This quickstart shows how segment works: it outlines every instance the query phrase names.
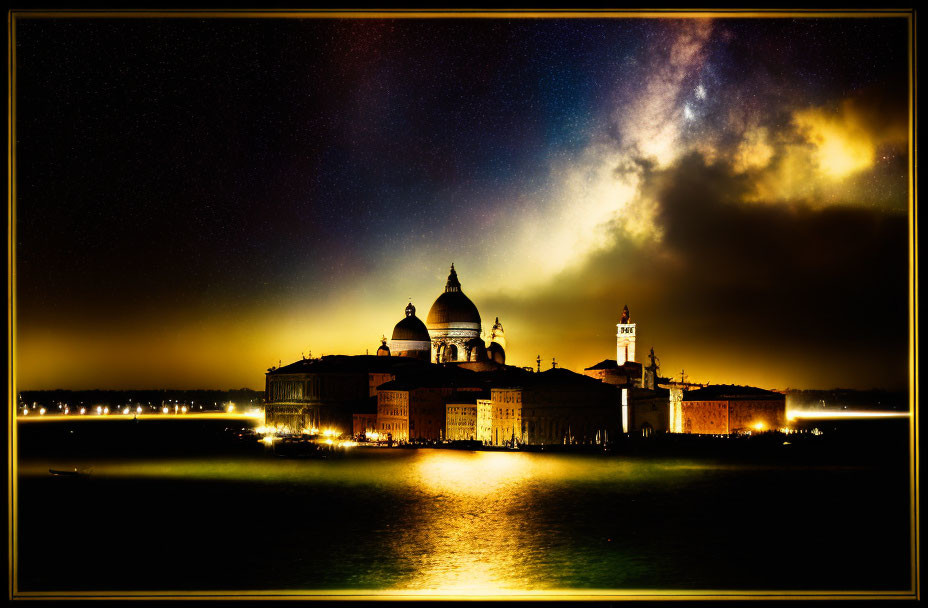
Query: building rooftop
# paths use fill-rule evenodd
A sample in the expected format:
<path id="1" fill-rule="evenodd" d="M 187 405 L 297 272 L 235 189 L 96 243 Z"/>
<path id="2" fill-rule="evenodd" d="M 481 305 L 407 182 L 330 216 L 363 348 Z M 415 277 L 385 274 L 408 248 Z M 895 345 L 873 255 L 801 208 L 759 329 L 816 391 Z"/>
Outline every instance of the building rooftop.
<path id="1" fill-rule="evenodd" d="M 665 388 L 650 389 L 633 387 L 628 389 L 631 399 L 639 399 L 660 398 L 669 399 L 669 389 Z"/>
<path id="2" fill-rule="evenodd" d="M 709 385 L 699 389 L 683 392 L 683 401 L 703 401 L 736 399 L 740 398 L 761 399 L 785 399 L 785 395 L 777 392 L 755 387 L 734 385 Z"/>
<path id="3" fill-rule="evenodd" d="M 278 368 L 272 368 L 268 370 L 267 375 L 310 373 L 396 373 L 402 370 L 423 370 L 433 365 L 418 359 L 407 357 L 390 357 L 371 355 L 328 355 L 320 358 L 303 359 Z"/>
<path id="4" fill-rule="evenodd" d="M 628 368 L 633 368 L 637 369 L 641 367 L 641 363 L 633 361 L 626 361 L 622 366 L 618 365 L 616 360 L 607 359 L 585 369 L 585 371 L 602 370 L 609 370 L 611 369 L 620 370 Z"/>
<path id="5" fill-rule="evenodd" d="M 565 368 L 554 368 L 538 373 L 529 372 L 516 368 L 512 368 L 519 372 L 496 378 L 491 386 L 499 388 L 551 388 L 562 387 L 585 388 L 595 388 L 610 387 L 604 390 L 614 389 L 613 385 L 605 384 L 599 380 L 577 373 Z"/>
<path id="6" fill-rule="evenodd" d="M 447 366 L 429 365 L 426 369 L 419 370 L 399 371 L 395 379 L 378 386 L 377 390 L 411 390 L 419 388 L 483 388 L 483 382 L 475 372 L 453 366 Z"/>
<path id="7" fill-rule="evenodd" d="M 592 366 L 584 369 L 587 371 L 596 370 L 611 369 L 617 369 L 618 365 L 616 360 L 606 359 Z"/>
<path id="8" fill-rule="evenodd" d="M 445 404 L 476 404 L 478 399 L 490 399 L 490 392 L 487 390 L 480 390 L 478 391 L 455 391 L 445 399 Z"/>

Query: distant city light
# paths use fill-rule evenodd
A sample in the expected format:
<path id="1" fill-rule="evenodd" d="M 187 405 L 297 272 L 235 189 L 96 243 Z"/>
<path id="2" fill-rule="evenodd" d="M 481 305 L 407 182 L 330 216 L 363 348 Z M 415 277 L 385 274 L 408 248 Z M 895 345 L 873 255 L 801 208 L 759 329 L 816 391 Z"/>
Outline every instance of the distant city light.
<path id="1" fill-rule="evenodd" d="M 44 415 L 46 411 L 47 410 L 43 407 L 41 408 L 40 409 L 40 415 Z"/>
<path id="2" fill-rule="evenodd" d="M 787 411 L 787 420 L 804 419 L 819 419 L 842 418 L 900 418 L 909 417 L 909 412 L 891 412 L 842 410 L 840 411 L 823 411 L 816 410 L 812 411 Z"/>

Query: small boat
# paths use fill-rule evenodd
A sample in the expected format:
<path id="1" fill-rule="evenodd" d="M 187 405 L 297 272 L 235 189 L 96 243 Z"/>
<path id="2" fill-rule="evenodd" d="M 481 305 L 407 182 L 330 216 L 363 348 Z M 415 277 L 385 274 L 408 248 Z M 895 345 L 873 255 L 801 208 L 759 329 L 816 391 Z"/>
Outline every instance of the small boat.
<path id="1" fill-rule="evenodd" d="M 61 470 L 49 468 L 49 473 L 54 476 L 69 477 L 78 477 L 82 474 L 75 468 L 72 470 Z"/>
<path id="2" fill-rule="evenodd" d="M 70 470 L 57 469 L 49 468 L 49 472 L 52 476 L 68 478 L 83 478 L 89 476 L 90 470 L 84 468 L 80 469 L 76 467 Z"/>

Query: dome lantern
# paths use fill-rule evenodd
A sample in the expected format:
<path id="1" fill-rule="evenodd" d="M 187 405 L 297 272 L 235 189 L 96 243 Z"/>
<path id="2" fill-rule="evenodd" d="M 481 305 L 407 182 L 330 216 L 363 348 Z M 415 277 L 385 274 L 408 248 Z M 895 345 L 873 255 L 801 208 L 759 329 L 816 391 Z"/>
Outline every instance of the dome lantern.
<path id="1" fill-rule="evenodd" d="M 461 292 L 461 284 L 457 276 L 453 263 L 452 263 L 449 276 L 446 285 L 445 289 L 445 293 L 454 292 Z"/>

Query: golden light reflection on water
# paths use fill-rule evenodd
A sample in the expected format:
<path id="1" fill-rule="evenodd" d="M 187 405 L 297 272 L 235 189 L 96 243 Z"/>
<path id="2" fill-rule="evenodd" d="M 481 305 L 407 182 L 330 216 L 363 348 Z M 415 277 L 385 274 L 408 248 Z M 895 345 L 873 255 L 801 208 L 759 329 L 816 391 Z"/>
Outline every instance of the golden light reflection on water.
<path id="1" fill-rule="evenodd" d="M 90 468 L 92 478 L 271 483 L 288 489 L 305 487 L 314 495 L 325 496 L 325 487 L 355 487 L 364 495 L 391 502 L 391 518 L 386 530 L 370 530 L 375 545 L 384 542 L 388 561 L 398 568 L 385 579 L 371 573 L 358 575 L 370 577 L 374 587 L 386 586 L 395 590 L 433 591 L 464 595 L 504 594 L 527 589 L 540 590 L 561 588 L 564 581 L 556 579 L 565 563 L 573 564 L 580 558 L 564 559 L 570 552 L 563 521 L 542 516 L 546 503 L 561 504 L 571 501 L 567 493 L 586 483 L 592 488 L 609 487 L 611 491 L 635 493 L 654 484 L 677 484 L 705 471 L 732 466 L 680 461 L 639 461 L 606 457 L 500 452 L 472 452 L 441 450 L 358 449 L 346 458 L 321 461 L 251 457 L 232 459 L 202 458 L 60 461 L 38 459 L 20 462 L 20 475 L 48 476 L 48 468 Z M 612 554 L 620 567 L 634 567 L 634 559 Z M 623 572 L 613 572 L 617 582 L 622 580 Z M 570 510 L 560 516 L 571 517 Z"/>
<path id="2" fill-rule="evenodd" d="M 545 586 L 531 565 L 536 547 L 525 531 L 529 523 L 532 486 L 560 467 L 555 463 L 545 463 L 528 455 L 490 452 L 423 452 L 411 470 L 410 487 L 425 496 L 415 504 L 426 505 L 417 513 L 415 524 L 404 528 L 397 540 L 398 557 L 412 564 L 414 576 L 399 582 L 396 587 L 459 593 L 482 594 L 524 588 L 527 581 L 532 581 L 532 588 L 539 589 Z"/>

